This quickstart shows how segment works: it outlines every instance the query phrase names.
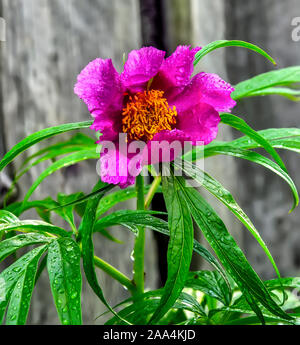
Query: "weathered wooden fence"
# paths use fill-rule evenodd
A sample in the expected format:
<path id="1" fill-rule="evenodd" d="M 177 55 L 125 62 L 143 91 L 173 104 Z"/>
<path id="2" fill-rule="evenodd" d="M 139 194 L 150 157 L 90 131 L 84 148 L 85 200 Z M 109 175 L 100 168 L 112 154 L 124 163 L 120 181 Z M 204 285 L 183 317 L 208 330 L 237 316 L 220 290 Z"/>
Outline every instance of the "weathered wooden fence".
<path id="1" fill-rule="evenodd" d="M 215 39 L 244 39 L 262 46 L 278 59 L 280 68 L 299 63 L 299 43 L 292 42 L 290 34 L 290 21 L 299 5 L 297 0 L 254 0 L 250 1 L 224 0 L 110 0 L 1 0 L 0 5 L 0 16 L 6 20 L 6 42 L 0 42 L 1 53 L 0 68 L 0 157 L 19 140 L 37 130 L 58 124 L 89 119 L 86 108 L 73 93 L 73 87 L 78 73 L 91 60 L 97 57 L 112 58 L 116 66 L 121 69 L 123 52 L 128 52 L 145 44 L 151 44 L 170 52 L 179 44 L 203 45 Z M 222 157 L 222 159 L 207 160 L 206 168 L 231 190 L 252 218 L 273 252 L 284 275 L 297 273 L 300 265 L 300 254 L 299 212 L 286 216 L 290 200 L 289 192 L 278 178 L 249 164 Z M 216 52 L 204 59 L 199 69 L 217 73 L 234 83 L 271 68 L 262 58 L 246 51 L 232 48 Z M 256 128 L 299 126 L 299 105 L 275 98 L 246 100 L 238 109 L 247 121 Z M 97 179 L 95 163 L 85 163 L 67 169 L 46 180 L 32 198 L 41 198 L 61 192 L 90 191 L 92 184 Z M 224 219 L 229 229 L 244 246 L 247 255 L 260 273 L 267 277 L 273 274 L 262 251 L 223 207 L 215 202 L 215 207 Z M 58 322 L 50 294 L 48 279 L 45 273 L 34 294 L 30 317 L 30 323 L 45 324 Z M 130 275 L 132 267 L 126 259 L 133 248 L 132 239 L 116 249 L 116 245 L 100 237 L 96 242 L 95 252 Z M 101 323 L 101 319 L 93 321 L 104 310 L 102 304 L 96 299 L 88 286 L 84 283 L 83 300 L 84 323 Z M 157 245 L 149 232 L 148 258 L 146 266 L 148 287 L 154 288 L 158 285 Z M 124 298 L 128 293 L 114 284 L 105 274 L 100 273 L 99 278 L 109 301 L 113 304 Z M 19 184 L 19 199 L 45 167 L 43 164 L 26 175 Z M 299 158 L 285 153 L 288 168 L 300 187 L 299 168 Z M 235 134 L 223 126 L 219 138 L 228 140 Z M 113 229 L 120 239 L 128 240 L 128 234 L 122 229 Z M 0 189 L 4 188 L 10 173 L 9 169 L 0 182 Z M 127 203 L 125 207 L 132 207 L 134 203 Z M 192 263 L 199 268 L 199 261 Z"/>

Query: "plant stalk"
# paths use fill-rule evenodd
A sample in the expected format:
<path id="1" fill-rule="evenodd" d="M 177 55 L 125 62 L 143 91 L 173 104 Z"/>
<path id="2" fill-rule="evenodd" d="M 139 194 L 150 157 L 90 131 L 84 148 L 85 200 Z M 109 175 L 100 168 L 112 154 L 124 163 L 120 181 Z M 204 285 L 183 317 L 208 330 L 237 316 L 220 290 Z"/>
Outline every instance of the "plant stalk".
<path id="1" fill-rule="evenodd" d="M 138 227 L 138 234 L 135 240 L 134 250 L 133 255 L 134 260 L 133 269 L 133 279 L 136 289 L 137 294 L 141 294 L 144 293 L 144 263 L 145 241 L 145 227 Z M 145 210 L 144 203 L 145 205 L 144 196 L 144 177 L 140 175 L 136 177 L 137 204 L 137 210 Z"/>
<path id="2" fill-rule="evenodd" d="M 157 190 L 160 185 L 161 181 L 161 176 L 159 175 L 155 177 L 147 194 L 145 200 L 144 207 L 146 211 L 149 207 L 155 194 Z"/>
<path id="3" fill-rule="evenodd" d="M 119 271 L 114 267 L 105 261 L 100 258 L 96 256 L 94 256 L 94 260 L 95 266 L 99 268 L 105 272 L 113 278 L 119 282 L 125 287 L 132 293 L 135 293 L 136 289 L 135 285 L 133 283 L 129 278 Z"/>

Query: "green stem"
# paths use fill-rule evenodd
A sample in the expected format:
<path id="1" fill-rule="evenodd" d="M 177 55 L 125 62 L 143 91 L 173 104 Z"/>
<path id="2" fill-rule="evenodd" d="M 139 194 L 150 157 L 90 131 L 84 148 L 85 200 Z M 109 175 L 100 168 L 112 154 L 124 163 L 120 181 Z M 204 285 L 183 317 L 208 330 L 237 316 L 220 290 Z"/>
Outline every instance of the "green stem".
<path id="1" fill-rule="evenodd" d="M 133 255 L 134 259 L 133 269 L 134 273 L 133 280 L 136 286 L 137 293 L 141 295 L 144 291 L 144 260 L 145 238 L 145 227 L 139 227 L 137 236 L 135 240 L 134 251 Z M 139 175 L 136 179 L 137 203 L 137 210 L 144 210 L 144 180 L 143 176 Z"/>
<path id="2" fill-rule="evenodd" d="M 124 286 L 132 293 L 136 292 L 136 288 L 133 283 L 129 278 L 105 261 L 100 258 L 96 256 L 94 256 L 94 260 L 95 266 L 99 268 L 105 272 Z"/>
<path id="3" fill-rule="evenodd" d="M 161 182 L 161 176 L 159 175 L 160 176 L 156 176 L 153 181 L 147 195 L 145 199 L 145 202 L 144 207 L 146 211 L 149 207 L 156 192 Z"/>

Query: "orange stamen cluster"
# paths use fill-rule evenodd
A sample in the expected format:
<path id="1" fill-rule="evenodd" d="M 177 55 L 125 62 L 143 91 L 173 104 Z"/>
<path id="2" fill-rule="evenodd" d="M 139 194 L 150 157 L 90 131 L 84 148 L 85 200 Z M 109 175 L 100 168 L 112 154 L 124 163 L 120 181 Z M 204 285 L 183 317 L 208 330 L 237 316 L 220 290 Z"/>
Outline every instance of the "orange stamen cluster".
<path id="1" fill-rule="evenodd" d="M 150 91 L 138 92 L 133 96 L 129 96 L 129 99 L 122 113 L 122 132 L 127 133 L 129 140 L 140 140 L 147 141 L 152 139 L 155 134 L 163 130 L 169 130 L 173 129 L 176 123 L 176 118 L 177 114 L 175 106 L 171 109 L 168 104 L 167 99 L 163 97 L 164 92 L 159 90 L 148 90 Z"/>

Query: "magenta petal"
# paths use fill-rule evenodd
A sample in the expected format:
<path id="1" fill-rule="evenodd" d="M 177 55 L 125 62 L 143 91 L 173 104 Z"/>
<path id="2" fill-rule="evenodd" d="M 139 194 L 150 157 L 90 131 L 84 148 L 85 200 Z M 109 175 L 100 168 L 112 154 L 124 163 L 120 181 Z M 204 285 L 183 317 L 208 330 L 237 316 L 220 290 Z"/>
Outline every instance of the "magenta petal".
<path id="1" fill-rule="evenodd" d="M 145 88 L 148 81 L 156 75 L 163 61 L 165 54 L 165 52 L 157 49 L 153 47 L 144 47 L 138 50 L 134 50 L 129 53 L 128 58 L 124 66 L 124 70 L 122 74 L 123 85 L 132 92 L 143 91 Z"/>
<path id="2" fill-rule="evenodd" d="M 199 145 L 203 144 L 205 145 L 209 143 L 216 138 L 218 131 L 218 125 L 220 121 L 220 117 L 217 111 L 211 106 L 202 102 L 197 105 L 192 107 L 185 111 L 178 114 L 178 119 L 177 128 L 182 131 L 191 138 L 193 145 Z"/>
<path id="3" fill-rule="evenodd" d="M 155 135 L 152 140 L 148 142 L 143 152 L 142 161 L 142 165 L 156 164 L 160 162 L 169 162 L 174 160 L 178 155 L 183 154 L 184 146 L 185 142 L 189 141 L 190 139 L 188 135 L 182 131 L 177 129 L 170 130 L 164 130 L 156 134 Z"/>
<path id="4" fill-rule="evenodd" d="M 113 66 L 111 59 L 107 59 L 105 60 L 98 58 L 89 63 L 80 73 L 77 78 L 77 82 L 74 88 L 74 92 L 86 103 L 91 114 L 96 117 L 102 114 L 108 110 L 122 110 L 123 90 L 120 76 Z"/>
<path id="5" fill-rule="evenodd" d="M 104 141 L 102 140 L 110 141 L 114 141 L 118 139 L 119 134 L 121 131 L 121 113 L 122 112 L 118 111 L 113 112 L 108 110 L 105 114 L 101 114 L 98 116 L 96 116 L 94 121 L 91 127 L 90 128 L 96 131 L 99 131 L 102 135 L 100 138 L 99 142 Z"/>
<path id="6" fill-rule="evenodd" d="M 206 73 L 202 72 L 195 76 L 197 79 L 197 84 L 201 92 L 201 102 L 209 104 L 214 107 L 217 111 L 222 112 L 230 112 L 232 108 L 237 104 L 230 96 L 234 89 L 230 84 L 221 79 L 218 75 Z"/>
<path id="7" fill-rule="evenodd" d="M 157 76 L 154 80 L 152 86 L 154 88 L 161 89 L 168 93 L 169 93 L 177 89 L 176 88 L 184 86 L 188 84 L 193 70 L 193 63 L 195 55 L 201 48 L 199 47 L 191 49 L 190 50 L 190 46 L 178 46 L 174 53 L 166 59 L 164 61 L 161 67 Z"/>
<path id="8" fill-rule="evenodd" d="M 232 107 L 234 107 L 236 103 L 230 96 L 231 93 L 234 89 L 227 83 L 215 74 L 199 73 L 193 77 L 188 85 L 183 88 L 181 92 L 174 97 L 171 93 L 168 98 L 168 101 L 171 106 L 175 105 L 177 112 L 182 112 L 201 102 L 202 103 L 210 104 L 212 106 L 219 112 L 224 111 L 230 111 Z"/>
<path id="9" fill-rule="evenodd" d="M 199 79 L 196 74 L 191 80 L 188 85 L 187 85 L 182 89 L 180 93 L 174 95 L 170 94 L 167 98 L 170 106 L 175 106 L 178 113 L 183 112 L 192 107 L 200 103 L 201 99 L 201 91 Z"/>
<path id="10" fill-rule="evenodd" d="M 141 163 L 141 154 L 129 154 L 127 155 L 123 153 L 116 147 L 107 150 L 100 154 L 100 166 L 101 180 L 108 183 L 113 184 L 119 184 L 120 188 L 124 188 L 135 183 L 135 179 L 137 175 L 141 172 L 142 168 Z"/>

